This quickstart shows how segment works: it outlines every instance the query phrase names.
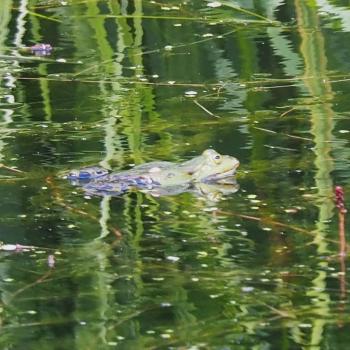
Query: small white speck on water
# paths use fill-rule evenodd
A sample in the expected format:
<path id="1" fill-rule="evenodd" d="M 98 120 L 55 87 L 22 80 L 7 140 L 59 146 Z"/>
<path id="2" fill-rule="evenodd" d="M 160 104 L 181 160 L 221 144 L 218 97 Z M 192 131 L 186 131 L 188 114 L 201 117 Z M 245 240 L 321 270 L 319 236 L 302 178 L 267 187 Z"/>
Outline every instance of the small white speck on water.
<path id="1" fill-rule="evenodd" d="M 298 326 L 302 328 L 311 328 L 312 326 L 312 324 L 306 323 L 300 323 Z"/>
<path id="2" fill-rule="evenodd" d="M 339 130 L 339 133 L 344 134 L 345 134 L 350 132 L 350 130 L 346 130 L 342 129 L 344 130 Z"/>
<path id="3" fill-rule="evenodd" d="M 84 325 L 88 324 L 84 321 L 80 321 L 80 323 L 79 321 L 80 325 Z"/>
<path id="4" fill-rule="evenodd" d="M 146 333 L 149 334 L 154 334 L 157 333 L 153 330 L 147 330 Z"/>
<path id="5" fill-rule="evenodd" d="M 180 23 L 176 23 L 172 26 L 176 27 L 180 27 L 183 25 Z"/>
<path id="6" fill-rule="evenodd" d="M 196 282 L 200 281 L 198 280 L 200 279 L 196 277 L 192 277 L 191 280 L 191 281 Z"/>
<path id="7" fill-rule="evenodd" d="M 162 307 L 171 307 L 172 305 L 172 304 L 168 302 L 164 302 L 159 305 Z"/>
<path id="8" fill-rule="evenodd" d="M 201 267 L 206 268 L 209 266 L 206 264 L 201 264 Z"/>
<path id="9" fill-rule="evenodd" d="M 168 84 L 171 85 L 175 84 L 176 81 L 168 81 Z"/>
<path id="10" fill-rule="evenodd" d="M 43 186 L 40 188 L 44 190 L 48 189 L 46 186 Z"/>
<path id="11" fill-rule="evenodd" d="M 208 255 L 209 254 L 205 251 L 198 251 L 197 256 L 199 258 L 207 257 Z"/>
<path id="12" fill-rule="evenodd" d="M 33 310 L 29 310 L 25 313 L 30 314 L 34 315 L 37 314 L 37 311 Z"/>
<path id="13" fill-rule="evenodd" d="M 159 75 L 157 74 L 153 74 L 152 77 L 153 78 L 157 79 L 158 77 L 159 79 Z"/>
<path id="14" fill-rule="evenodd" d="M 172 336 L 170 334 L 164 333 L 159 335 L 164 339 L 168 339 Z"/>
<path id="15" fill-rule="evenodd" d="M 210 295 L 209 295 L 211 299 L 215 299 L 221 296 L 218 294 L 212 294 Z"/>
<path id="16" fill-rule="evenodd" d="M 164 281 L 164 277 L 153 277 L 152 280 L 155 281 Z"/>
<path id="17" fill-rule="evenodd" d="M 20 218 L 25 218 L 28 216 L 25 214 L 21 214 L 17 216 Z"/>
<path id="18" fill-rule="evenodd" d="M 76 228 L 76 225 L 72 224 L 71 224 L 67 226 L 69 229 Z"/>
<path id="19" fill-rule="evenodd" d="M 189 90 L 185 92 L 185 96 L 188 97 L 193 97 L 197 96 L 198 92 L 193 90 Z"/>
<path id="20" fill-rule="evenodd" d="M 167 256 L 166 259 L 173 262 L 176 262 L 180 260 L 180 258 L 175 256 Z"/>
<path id="21" fill-rule="evenodd" d="M 118 342 L 112 341 L 108 341 L 107 344 L 109 346 L 117 346 L 118 344 Z"/>
<path id="22" fill-rule="evenodd" d="M 254 287 L 248 286 L 244 286 L 246 287 L 242 287 L 241 290 L 244 292 L 248 292 L 246 293 L 251 292 L 254 290 Z"/>
<path id="23" fill-rule="evenodd" d="M 4 278 L 3 281 L 6 282 L 12 282 L 15 280 L 12 278 Z"/>
<path id="24" fill-rule="evenodd" d="M 117 336 L 117 339 L 119 340 L 123 340 L 126 338 L 122 336 Z"/>
<path id="25" fill-rule="evenodd" d="M 218 210 L 218 208 L 216 207 L 206 207 L 208 208 L 204 208 L 203 211 L 209 212 Z"/>
<path id="26" fill-rule="evenodd" d="M 251 194 L 247 195 L 248 200 L 249 199 L 253 199 L 257 198 L 257 195 L 255 194 Z"/>
<path id="27" fill-rule="evenodd" d="M 173 48 L 173 46 L 169 45 L 167 45 L 163 48 L 167 51 L 171 51 Z"/>
<path id="28" fill-rule="evenodd" d="M 164 211 L 164 214 L 168 215 L 173 214 L 169 211 Z"/>
<path id="29" fill-rule="evenodd" d="M 211 33 L 205 33 L 207 34 L 203 34 L 202 37 L 204 38 L 209 37 L 213 37 L 213 34 Z"/>
<path id="30" fill-rule="evenodd" d="M 207 3 L 207 6 L 213 8 L 221 7 L 222 5 L 222 3 L 218 1 L 215 1 Z"/>
<path id="31" fill-rule="evenodd" d="M 272 229 L 268 227 L 263 227 L 262 230 L 265 231 L 272 231 Z"/>
<path id="32" fill-rule="evenodd" d="M 292 214 L 296 213 L 299 211 L 295 208 L 288 208 L 290 209 L 285 209 L 284 212 Z"/>
<path id="33" fill-rule="evenodd" d="M 58 58 L 60 59 L 56 59 L 56 62 L 64 63 L 67 62 L 66 59 L 62 58 Z"/>

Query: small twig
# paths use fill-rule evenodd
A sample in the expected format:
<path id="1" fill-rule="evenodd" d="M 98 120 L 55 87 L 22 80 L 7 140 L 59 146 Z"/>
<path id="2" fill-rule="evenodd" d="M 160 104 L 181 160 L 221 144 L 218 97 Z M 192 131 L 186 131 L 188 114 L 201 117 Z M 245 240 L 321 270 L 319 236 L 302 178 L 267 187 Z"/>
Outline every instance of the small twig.
<path id="1" fill-rule="evenodd" d="M 274 146 L 265 144 L 264 146 L 271 149 L 277 149 L 285 151 L 292 151 L 296 152 L 299 150 L 295 149 L 289 148 L 277 146 Z"/>
<path id="2" fill-rule="evenodd" d="M 273 225 L 291 229 L 300 232 L 310 234 L 310 231 L 299 227 L 282 223 L 278 221 L 270 220 L 272 219 L 258 217 L 241 214 L 219 210 L 217 210 L 217 213 L 227 215 L 236 216 L 241 218 L 260 222 Z"/>
<path id="3" fill-rule="evenodd" d="M 291 108 L 280 115 L 280 117 L 283 117 L 289 113 L 295 110 L 294 106 L 293 108 Z"/>
<path id="4" fill-rule="evenodd" d="M 202 105 L 196 100 L 193 100 L 194 103 L 208 114 L 213 117 L 217 118 L 221 118 L 221 117 L 214 114 Z"/>
<path id="5" fill-rule="evenodd" d="M 313 140 L 309 138 L 302 137 L 294 135 L 282 133 L 279 133 L 275 131 L 269 129 L 258 127 L 254 127 L 255 129 L 263 131 L 270 133 L 281 135 L 287 137 L 301 140 L 306 141 L 313 142 Z"/>
<path id="6" fill-rule="evenodd" d="M 2 163 L 0 163 L 0 168 L 3 168 L 10 171 L 17 173 L 24 173 L 24 172 L 18 169 L 6 166 Z"/>
<path id="7" fill-rule="evenodd" d="M 264 302 L 260 302 L 261 305 L 263 305 L 269 309 L 274 312 L 278 315 L 283 318 L 296 318 L 296 315 L 293 314 L 289 312 L 282 310 L 276 308 Z"/>
<path id="8" fill-rule="evenodd" d="M 34 286 L 43 282 L 52 274 L 53 270 L 51 269 L 48 271 L 36 280 L 33 282 L 19 289 L 11 295 L 7 301 L 8 304 L 10 304 L 15 297 L 22 293 L 26 290 Z"/>

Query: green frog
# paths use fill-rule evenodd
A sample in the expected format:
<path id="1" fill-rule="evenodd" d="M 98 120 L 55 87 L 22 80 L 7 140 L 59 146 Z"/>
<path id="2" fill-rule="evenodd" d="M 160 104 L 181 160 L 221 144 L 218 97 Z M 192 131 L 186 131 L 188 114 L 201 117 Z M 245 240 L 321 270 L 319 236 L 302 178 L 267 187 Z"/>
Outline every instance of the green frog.
<path id="1" fill-rule="evenodd" d="M 163 194 L 175 189 L 184 188 L 183 192 L 190 187 L 190 184 L 203 183 L 225 183 L 226 179 L 234 177 L 240 162 L 234 157 L 227 155 L 222 155 L 212 149 L 207 149 L 199 156 L 187 161 L 178 164 L 164 161 L 156 161 L 136 166 L 129 170 L 118 172 L 111 172 L 101 167 L 88 167 L 71 171 L 66 177 L 70 180 L 82 186 L 86 192 L 99 195 L 107 194 L 114 195 L 122 193 L 131 188 L 146 189 L 163 189 L 160 191 L 155 191 Z"/>

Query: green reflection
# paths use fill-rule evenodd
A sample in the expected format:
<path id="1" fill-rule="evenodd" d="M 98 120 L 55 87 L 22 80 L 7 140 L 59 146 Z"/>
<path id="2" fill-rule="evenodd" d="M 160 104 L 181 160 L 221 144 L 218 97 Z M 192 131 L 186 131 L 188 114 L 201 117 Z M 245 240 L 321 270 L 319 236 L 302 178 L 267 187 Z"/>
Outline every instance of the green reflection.
<path id="1" fill-rule="evenodd" d="M 204 1 L 179 2 L 174 0 L 159 2 L 97 0 L 67 1 L 5 1 L 0 6 L 0 55 L 16 54 L 17 47 L 43 41 L 54 45 L 52 56 L 47 61 L 0 59 L 1 89 L 1 162 L 25 170 L 21 177 L 0 167 L 0 235 L 3 242 L 38 246 L 32 251 L 1 251 L 1 348 L 84 349 L 154 349 L 158 348 L 193 349 L 295 349 L 303 347 L 342 348 L 347 345 L 348 305 L 343 303 L 343 315 L 338 308 L 339 290 L 336 236 L 336 223 L 333 219 L 332 176 L 348 185 L 348 85 L 330 80 L 348 78 L 345 20 L 323 16 L 315 2 L 273 0 L 265 1 L 238 1 L 234 4 Z M 159 197 L 132 191 L 118 197 L 90 198 L 78 187 L 72 186 L 55 175 L 75 167 L 100 164 L 116 171 L 151 160 L 186 161 L 209 147 L 237 157 L 241 162 L 238 178 L 241 190 L 218 199 L 216 190 L 206 184 L 195 192 Z M 48 267 L 48 255 L 55 255 L 55 268 Z M 333 2 L 331 9 L 340 9 L 339 2 Z M 339 318 L 344 328 L 338 327 Z"/>

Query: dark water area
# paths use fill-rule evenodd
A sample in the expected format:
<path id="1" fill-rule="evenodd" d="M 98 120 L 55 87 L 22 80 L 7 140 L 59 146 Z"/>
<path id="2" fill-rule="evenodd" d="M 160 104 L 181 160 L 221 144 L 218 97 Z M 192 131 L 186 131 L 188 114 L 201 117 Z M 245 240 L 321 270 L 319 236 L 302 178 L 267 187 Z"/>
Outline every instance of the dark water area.
<path id="1" fill-rule="evenodd" d="M 347 349 L 350 340 L 349 271 L 348 253 L 340 247 L 341 220 L 334 202 L 334 186 L 342 186 L 345 192 L 345 205 L 349 207 L 350 185 L 350 7 L 347 1 L 318 0 L 314 1 L 288 0 L 229 1 L 1 0 L 0 8 L 0 242 L 0 349 L 221 349 Z M 199 155 L 208 148 L 240 159 L 236 178 L 240 189 L 234 193 L 223 193 L 215 187 L 205 187 L 172 195 L 158 196 L 135 189 L 116 196 L 91 196 L 61 177 L 69 169 L 98 164 L 116 171 L 154 160 L 183 162 Z M 54 48 L 46 55 L 34 55 L 28 48 L 37 43 L 48 43 Z M 349 231 L 348 215 L 345 215 L 345 236 Z"/>

